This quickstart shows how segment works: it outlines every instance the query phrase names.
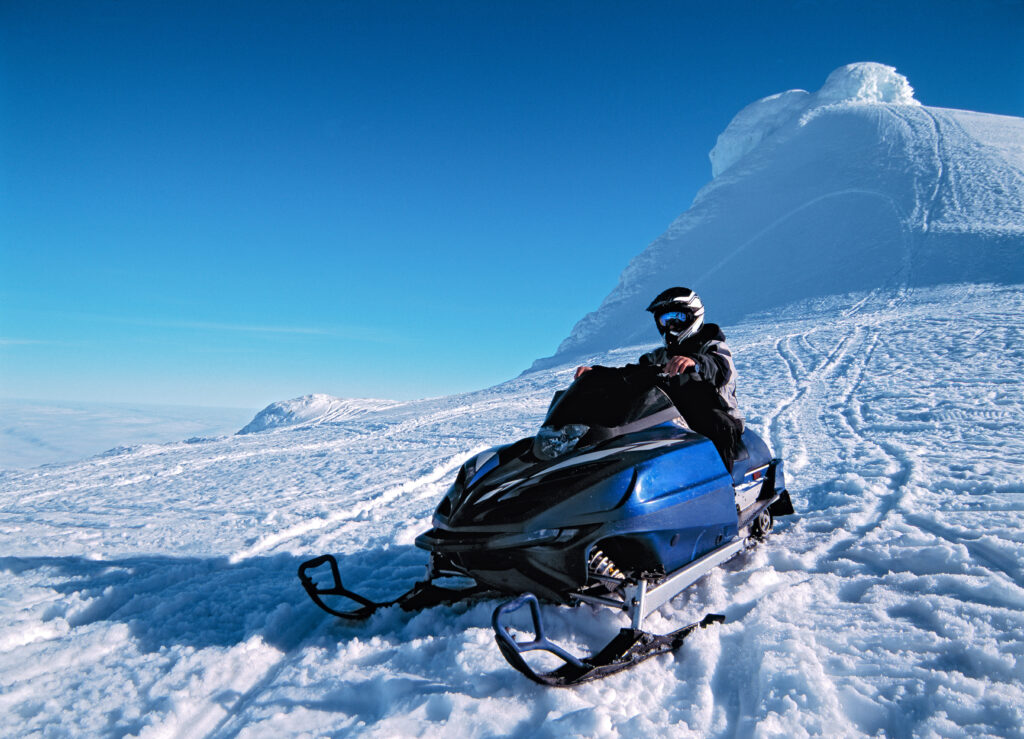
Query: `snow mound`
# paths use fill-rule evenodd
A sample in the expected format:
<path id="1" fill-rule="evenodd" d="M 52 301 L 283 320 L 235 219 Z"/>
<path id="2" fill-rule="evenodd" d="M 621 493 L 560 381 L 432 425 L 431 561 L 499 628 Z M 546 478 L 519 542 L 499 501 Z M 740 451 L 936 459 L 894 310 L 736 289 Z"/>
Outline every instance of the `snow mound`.
<path id="1" fill-rule="evenodd" d="M 822 105 L 847 102 L 854 103 L 884 103 L 906 105 L 921 105 L 914 98 L 913 90 L 906 77 L 898 73 L 894 67 L 872 62 L 858 62 L 841 67 L 831 73 L 822 87 L 815 96 L 815 105 Z"/>
<path id="2" fill-rule="evenodd" d="M 717 177 L 755 148 L 765 139 L 788 123 L 798 120 L 805 120 L 808 114 L 819 108 L 832 105 L 877 103 L 900 105 L 921 105 L 913 96 L 913 90 L 906 77 L 898 73 L 894 67 L 872 62 L 861 62 L 844 66 L 831 73 L 820 90 L 813 94 L 803 90 L 791 90 L 764 98 L 749 105 L 739 112 L 719 137 L 709 156 L 711 161 L 713 177 Z"/>
<path id="3" fill-rule="evenodd" d="M 250 423 L 240 430 L 237 434 L 242 435 L 292 427 L 308 426 L 326 422 L 345 420 L 399 405 L 396 401 L 371 399 L 343 399 L 325 394 L 316 393 L 289 400 L 275 402 L 269 405 L 257 414 Z"/>

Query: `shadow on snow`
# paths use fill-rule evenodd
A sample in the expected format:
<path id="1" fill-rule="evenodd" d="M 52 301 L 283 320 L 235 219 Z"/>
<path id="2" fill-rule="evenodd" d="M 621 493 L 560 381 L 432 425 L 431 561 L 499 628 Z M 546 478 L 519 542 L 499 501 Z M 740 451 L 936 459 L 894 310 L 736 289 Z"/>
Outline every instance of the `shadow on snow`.
<path id="1" fill-rule="evenodd" d="M 117 622 L 127 624 L 141 651 L 150 652 L 177 645 L 196 647 L 230 647 L 259 635 L 268 644 L 284 651 L 292 650 L 327 617 L 307 597 L 297 578 L 298 565 L 307 558 L 284 554 L 232 562 L 226 557 L 205 558 L 144 555 L 104 560 L 76 556 L 38 557 L 0 557 L 0 571 L 14 576 L 26 588 L 46 588 L 60 595 L 41 615 L 44 622 L 63 617 L 74 630 L 96 622 Z M 347 586 L 366 591 L 370 598 L 382 598 L 402 592 L 423 575 L 426 556 L 409 545 L 337 556 Z"/>

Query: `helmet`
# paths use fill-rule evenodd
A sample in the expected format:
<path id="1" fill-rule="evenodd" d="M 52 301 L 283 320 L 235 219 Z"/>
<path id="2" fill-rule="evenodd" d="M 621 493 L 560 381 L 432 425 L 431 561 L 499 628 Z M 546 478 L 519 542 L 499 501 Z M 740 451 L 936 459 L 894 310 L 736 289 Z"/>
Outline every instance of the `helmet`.
<path id="1" fill-rule="evenodd" d="M 704 324 L 704 306 L 699 296 L 691 289 L 680 287 L 673 287 L 662 292 L 653 300 L 646 310 L 654 314 L 658 329 L 665 339 L 667 344 L 678 344 L 696 334 Z"/>

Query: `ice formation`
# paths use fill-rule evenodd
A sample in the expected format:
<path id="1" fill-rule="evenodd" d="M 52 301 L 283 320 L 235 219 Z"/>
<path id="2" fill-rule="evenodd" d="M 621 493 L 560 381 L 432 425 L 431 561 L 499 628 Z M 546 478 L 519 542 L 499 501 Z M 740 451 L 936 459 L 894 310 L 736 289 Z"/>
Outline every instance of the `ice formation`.
<path id="1" fill-rule="evenodd" d="M 712 164 L 712 175 L 716 178 L 785 124 L 795 121 L 818 108 L 829 105 L 877 103 L 900 105 L 921 105 L 913 96 L 913 90 L 907 79 L 892 67 L 872 62 L 861 62 L 844 66 L 831 73 L 820 90 L 813 94 L 800 90 L 792 90 L 766 97 L 749 105 L 739 112 L 719 137 L 709 156 Z"/>

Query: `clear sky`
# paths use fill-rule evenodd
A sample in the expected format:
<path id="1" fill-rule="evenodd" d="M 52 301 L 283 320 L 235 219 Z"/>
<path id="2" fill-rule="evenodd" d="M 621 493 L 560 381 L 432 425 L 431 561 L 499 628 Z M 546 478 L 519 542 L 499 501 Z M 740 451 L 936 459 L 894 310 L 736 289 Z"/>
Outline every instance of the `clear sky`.
<path id="1" fill-rule="evenodd" d="M 737 110 L 760 97 L 793 88 L 817 89 L 834 68 L 859 60 L 897 66 L 924 104 L 1024 116 L 1024 1 L 838 2 L 571 2 L 285 1 L 0 0 L 0 396 L 49 400 L 120 401 L 253 407 L 311 392 L 406 399 L 476 389 L 507 379 L 554 350 L 575 323 L 613 288 L 623 267 L 681 213 L 711 176 L 707 153 Z"/>

